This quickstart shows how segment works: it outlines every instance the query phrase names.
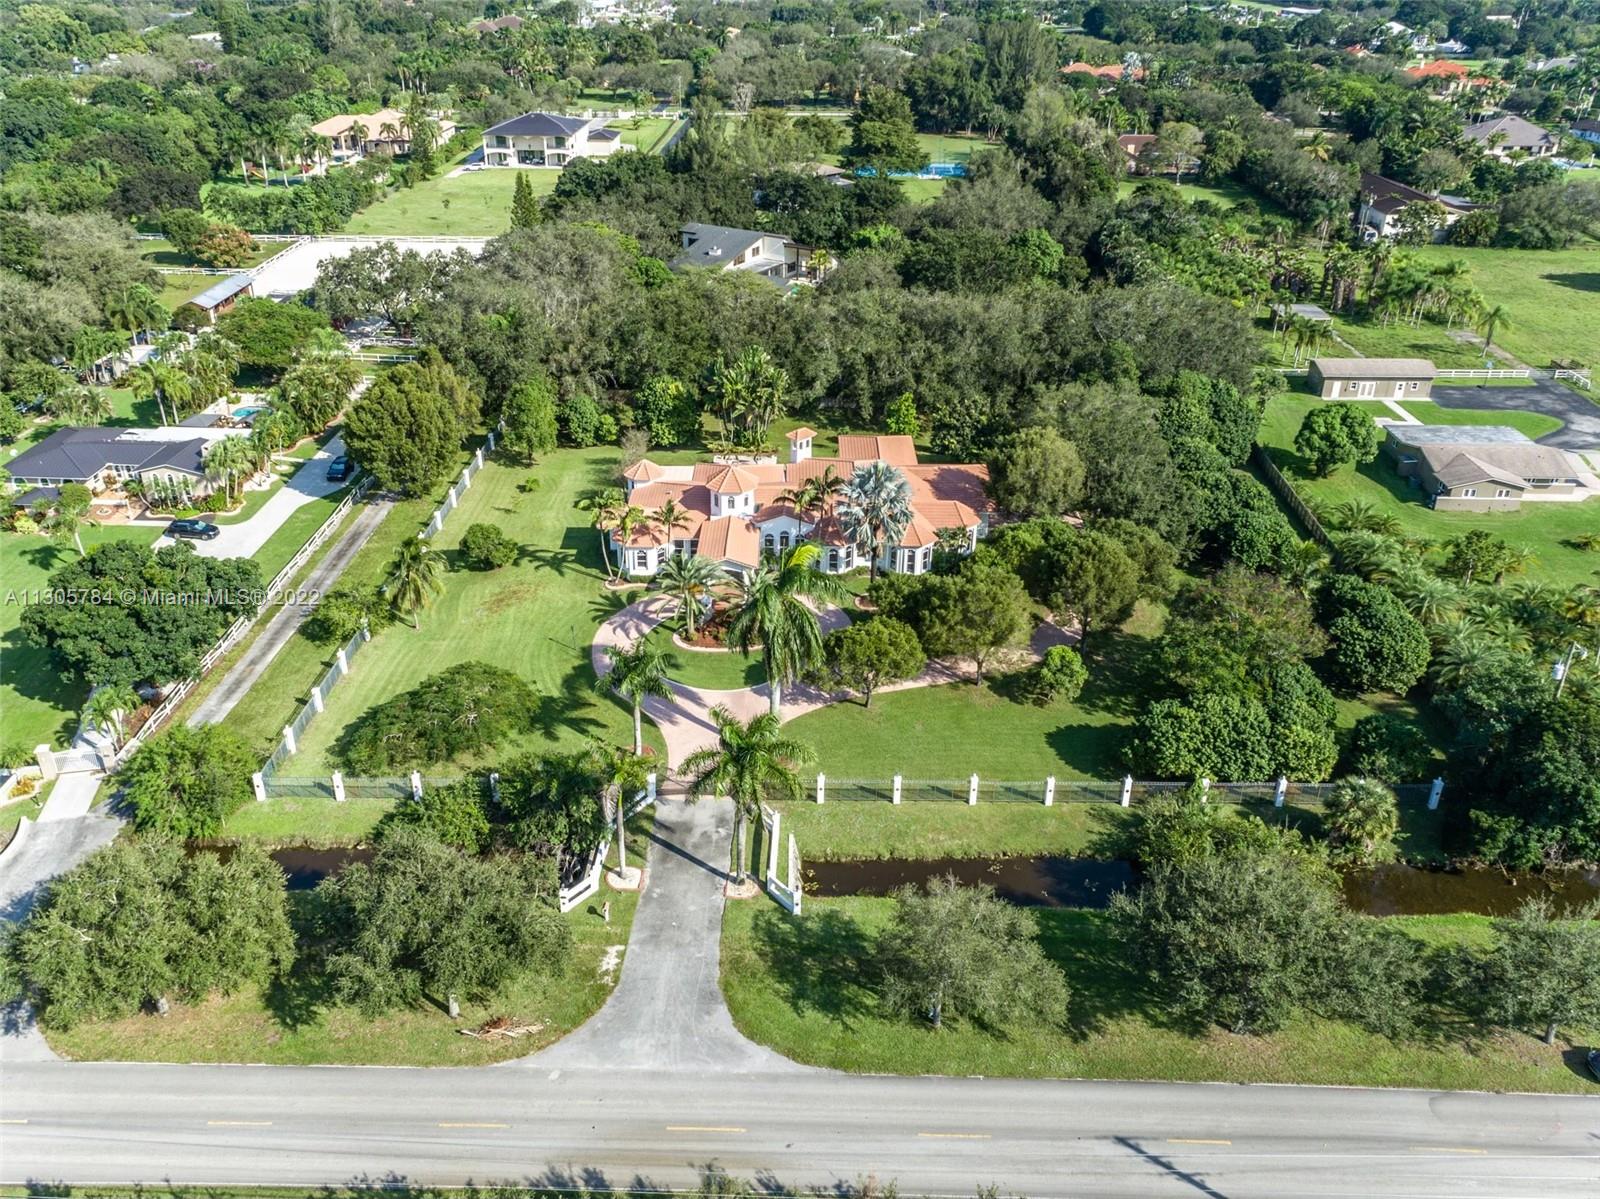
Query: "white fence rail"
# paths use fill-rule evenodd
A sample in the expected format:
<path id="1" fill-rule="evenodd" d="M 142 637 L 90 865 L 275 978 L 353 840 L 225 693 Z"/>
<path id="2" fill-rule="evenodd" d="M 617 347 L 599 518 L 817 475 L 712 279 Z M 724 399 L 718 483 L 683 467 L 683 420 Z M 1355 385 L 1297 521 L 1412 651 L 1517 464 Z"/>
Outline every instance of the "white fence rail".
<path id="1" fill-rule="evenodd" d="M 609 848 L 609 838 L 596 849 L 588 869 L 577 882 L 559 891 L 559 905 L 561 913 L 569 912 L 598 892 Z M 631 816 L 656 801 L 657 776 L 653 773 L 648 776 L 647 788 L 637 793 L 624 816 Z"/>
<path id="2" fill-rule="evenodd" d="M 799 915 L 802 910 L 803 875 L 797 843 L 792 832 L 788 837 L 786 862 L 787 870 L 785 878 L 779 875 L 779 855 L 782 842 L 781 814 L 763 804 L 761 808 L 761 819 L 767 855 L 764 883 L 769 895 L 792 914 Z"/>
<path id="3" fill-rule="evenodd" d="M 1438 368 L 1435 374 L 1436 379 L 1530 379 L 1533 373 L 1527 368 L 1500 369 L 1458 368 Z"/>
<path id="4" fill-rule="evenodd" d="M 265 587 L 262 602 L 250 613 L 237 619 L 200 661 L 195 672 L 167 692 L 163 700 L 137 732 L 125 742 L 107 762 L 107 769 L 115 769 L 154 733 L 164 726 L 178 706 L 219 660 L 243 638 L 270 602 L 328 538 L 370 487 L 370 479 L 363 479 L 342 501 L 288 562 Z"/>
<path id="5" fill-rule="evenodd" d="M 1592 381 L 1587 371 L 1583 371 L 1563 368 L 1552 371 L 1552 377 L 1556 379 L 1562 379 L 1570 381 L 1588 390 L 1592 388 Z"/>
<path id="6" fill-rule="evenodd" d="M 946 802 L 975 806 L 981 802 L 1040 804 L 1047 807 L 1071 803 L 1106 803 L 1129 807 L 1148 798 L 1184 791 L 1197 784 L 1208 801 L 1319 810 L 1338 784 L 1330 782 L 1297 782 L 1284 777 L 1269 781 L 1225 782 L 1200 779 L 1197 783 L 1134 780 L 1130 775 L 1118 781 L 1044 779 L 1015 782 L 986 779 L 976 774 L 957 780 L 920 780 L 896 775 L 888 779 L 833 779 L 819 773 L 806 787 L 814 792 L 815 802 L 886 802 L 896 806 L 906 802 Z M 1445 783 L 1438 777 L 1430 783 L 1397 784 L 1392 787 L 1401 804 L 1425 803 L 1429 810 L 1437 809 Z"/>

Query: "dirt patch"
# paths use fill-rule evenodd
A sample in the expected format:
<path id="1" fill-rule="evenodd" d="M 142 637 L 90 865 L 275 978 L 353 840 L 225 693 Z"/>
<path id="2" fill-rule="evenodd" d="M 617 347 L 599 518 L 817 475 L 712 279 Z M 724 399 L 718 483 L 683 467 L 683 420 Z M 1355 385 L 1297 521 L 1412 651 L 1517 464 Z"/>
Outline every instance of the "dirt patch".
<path id="1" fill-rule="evenodd" d="M 513 608 L 534 602 L 543 590 L 538 584 L 523 583 L 506 587 L 487 599 L 478 609 L 482 615 L 495 615 Z"/>

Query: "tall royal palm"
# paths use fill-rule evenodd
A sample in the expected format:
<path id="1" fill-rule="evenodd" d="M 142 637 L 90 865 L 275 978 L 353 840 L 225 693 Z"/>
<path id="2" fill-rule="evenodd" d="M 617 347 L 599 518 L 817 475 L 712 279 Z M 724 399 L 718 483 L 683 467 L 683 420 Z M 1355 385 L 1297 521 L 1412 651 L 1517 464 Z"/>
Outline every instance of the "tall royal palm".
<path id="1" fill-rule="evenodd" d="M 814 543 L 802 543 L 786 550 L 752 570 L 740 581 L 741 603 L 729 627 L 729 640 L 745 654 L 760 645 L 769 691 L 770 712 L 775 718 L 781 710 L 783 686 L 795 680 L 822 656 L 822 636 L 816 612 L 804 600 L 840 602 L 848 592 L 840 580 L 814 569 L 820 550 Z"/>
<path id="2" fill-rule="evenodd" d="M 634 754 L 642 757 L 642 706 L 645 699 L 654 698 L 672 701 L 673 695 L 667 675 L 667 661 L 661 650 L 641 639 L 628 649 L 612 646 L 605 647 L 612 668 L 596 680 L 596 690 L 617 694 L 631 705 L 634 734 Z"/>
<path id="3" fill-rule="evenodd" d="M 720 705 L 709 713 L 718 728 L 718 744 L 693 753 L 683 762 L 682 773 L 688 779 L 690 799 L 725 796 L 735 804 L 736 840 L 735 884 L 743 884 L 745 877 L 747 823 L 759 818 L 763 799 L 799 801 L 803 792 L 796 768 L 814 758 L 807 744 L 784 736 L 776 714 L 758 715 L 745 724 Z"/>
<path id="4" fill-rule="evenodd" d="M 683 619 L 685 637 L 692 640 L 695 635 L 696 615 L 702 601 L 730 582 L 727 573 L 712 559 L 684 554 L 673 554 L 655 576 L 655 585 L 678 601 L 679 609 Z"/>
<path id="5" fill-rule="evenodd" d="M 420 627 L 418 615 L 443 588 L 439 578 L 443 559 L 431 551 L 426 543 L 419 538 L 412 538 L 402 544 L 391 569 L 390 577 L 386 586 L 391 602 L 397 611 L 404 615 L 409 615 L 413 629 Z"/>
<path id="6" fill-rule="evenodd" d="M 625 844 L 625 822 L 631 798 L 647 786 L 649 771 L 646 762 L 636 754 L 629 754 L 618 746 L 601 745 L 596 747 L 597 766 L 604 782 L 603 801 L 614 817 L 619 871 L 625 878 L 628 874 Z"/>
<path id="7" fill-rule="evenodd" d="M 912 519 L 912 491 L 906 476 L 897 468 L 881 461 L 874 461 L 857 467 L 841 491 L 835 511 L 846 535 L 852 539 L 858 548 L 870 555 L 870 577 L 875 579 L 879 561 L 886 549 L 899 543 Z"/>

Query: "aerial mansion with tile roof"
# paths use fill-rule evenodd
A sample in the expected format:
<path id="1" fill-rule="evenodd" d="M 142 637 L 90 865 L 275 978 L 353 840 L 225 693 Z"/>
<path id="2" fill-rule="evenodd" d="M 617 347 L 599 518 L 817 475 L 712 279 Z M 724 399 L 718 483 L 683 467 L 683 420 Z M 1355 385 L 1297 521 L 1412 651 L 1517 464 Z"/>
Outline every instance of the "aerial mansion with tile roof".
<path id="1" fill-rule="evenodd" d="M 607 128 L 604 118 L 575 117 L 545 112 L 529 112 L 491 126 L 483 134 L 484 163 L 491 167 L 564 167 L 573 160 L 586 157 L 605 157 L 628 147 L 621 139 L 618 131 Z"/>
<path id="2" fill-rule="evenodd" d="M 886 463 L 905 475 L 912 492 L 913 516 L 897 545 L 887 546 L 878 564 L 885 571 L 918 574 L 928 571 L 942 530 L 961 530 L 968 553 L 987 532 L 992 505 L 987 495 L 988 469 L 981 464 L 920 464 L 910 436 L 840 435 L 838 458 L 811 457 L 815 430 L 800 428 L 789 433 L 788 463 L 662 465 L 645 458 L 625 470 L 628 503 L 646 513 L 624 544 L 614 530 L 610 547 L 628 575 L 653 576 L 673 553 L 709 557 L 731 571 L 742 572 L 757 566 L 764 554 L 776 554 L 803 540 L 815 541 L 822 549 L 817 568 L 832 574 L 868 566 L 868 554 L 847 535 L 836 515 L 834 497 L 828 497 L 817 510 L 800 511 L 786 497 L 812 479 L 831 476 L 846 482 L 857 467 L 876 462 Z M 683 520 L 667 530 L 658 514 L 670 501 Z"/>

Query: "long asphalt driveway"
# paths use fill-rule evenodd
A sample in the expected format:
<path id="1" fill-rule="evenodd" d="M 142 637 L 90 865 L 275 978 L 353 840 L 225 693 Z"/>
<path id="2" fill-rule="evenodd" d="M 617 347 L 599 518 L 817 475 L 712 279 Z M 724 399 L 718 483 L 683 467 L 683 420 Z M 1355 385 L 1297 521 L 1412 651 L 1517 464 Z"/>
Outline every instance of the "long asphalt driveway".
<path id="1" fill-rule="evenodd" d="M 1542 413 L 1562 421 L 1563 428 L 1537 439 L 1539 443 L 1569 450 L 1586 450 L 1600 448 L 1600 404 L 1553 380 L 1536 378 L 1530 387 L 1517 387 L 1450 385 L 1434 385 L 1431 398 L 1442 407 L 1484 411 L 1530 411 Z"/>

